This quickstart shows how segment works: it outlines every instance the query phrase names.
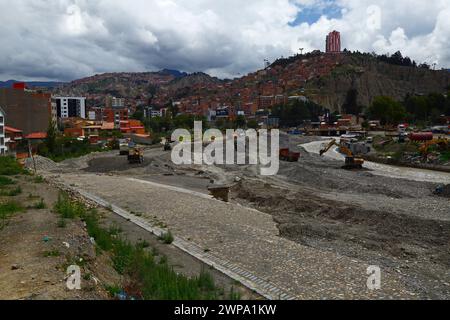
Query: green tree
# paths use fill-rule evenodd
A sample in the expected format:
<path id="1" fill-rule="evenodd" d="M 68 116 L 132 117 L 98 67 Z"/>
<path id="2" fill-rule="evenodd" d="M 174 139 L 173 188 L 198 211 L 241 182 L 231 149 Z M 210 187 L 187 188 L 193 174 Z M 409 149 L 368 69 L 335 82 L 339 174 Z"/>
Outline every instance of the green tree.
<path id="1" fill-rule="evenodd" d="M 47 136 L 45 140 L 46 149 L 48 153 L 53 154 L 56 152 L 57 146 L 57 133 L 56 124 L 54 121 L 50 121 L 47 131 Z"/>
<path id="2" fill-rule="evenodd" d="M 370 118 L 380 120 L 382 124 L 396 124 L 405 119 L 406 117 L 406 110 L 402 104 L 389 97 L 384 96 L 380 96 L 375 98 L 372 104 L 369 108 L 368 112 Z"/>
<path id="3" fill-rule="evenodd" d="M 235 128 L 245 128 L 246 126 L 246 120 L 245 116 L 239 115 L 236 119 L 234 125 Z"/>
<path id="4" fill-rule="evenodd" d="M 247 127 L 250 129 L 258 129 L 259 127 L 258 122 L 256 120 L 252 119 L 251 121 L 250 119 L 247 123 Z"/>

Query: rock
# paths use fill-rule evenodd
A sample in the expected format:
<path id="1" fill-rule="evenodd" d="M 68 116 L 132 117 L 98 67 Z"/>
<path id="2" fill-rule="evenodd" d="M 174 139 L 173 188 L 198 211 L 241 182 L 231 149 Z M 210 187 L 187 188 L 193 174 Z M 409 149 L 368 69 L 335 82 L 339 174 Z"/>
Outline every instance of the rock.
<path id="1" fill-rule="evenodd" d="M 13 264 L 11 267 L 11 270 L 19 270 L 20 268 L 21 267 L 17 264 Z"/>

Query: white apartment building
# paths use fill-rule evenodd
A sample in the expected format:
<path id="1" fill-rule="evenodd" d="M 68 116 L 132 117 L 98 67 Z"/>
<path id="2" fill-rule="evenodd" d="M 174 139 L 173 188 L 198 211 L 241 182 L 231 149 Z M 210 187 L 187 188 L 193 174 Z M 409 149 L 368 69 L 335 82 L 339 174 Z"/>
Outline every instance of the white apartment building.
<path id="1" fill-rule="evenodd" d="M 6 144 L 5 129 L 6 119 L 5 121 L 6 115 L 6 114 L 2 108 L 0 106 L 0 155 L 2 155 L 6 154 L 7 150 Z"/>
<path id="2" fill-rule="evenodd" d="M 76 117 L 86 119 L 86 97 L 55 97 L 57 114 L 58 119 L 62 119 Z"/>

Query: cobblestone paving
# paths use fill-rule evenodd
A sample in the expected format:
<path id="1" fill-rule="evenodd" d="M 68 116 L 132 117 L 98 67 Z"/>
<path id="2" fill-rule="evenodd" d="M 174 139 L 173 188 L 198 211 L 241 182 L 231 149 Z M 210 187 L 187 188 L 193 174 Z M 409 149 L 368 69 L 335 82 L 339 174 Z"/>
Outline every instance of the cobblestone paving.
<path id="1" fill-rule="evenodd" d="M 377 291 L 367 290 L 367 271 L 370 261 L 358 261 L 332 252 L 313 249 L 279 237 L 277 226 L 269 215 L 252 209 L 211 199 L 207 196 L 123 177 L 89 174 L 74 175 L 65 174 L 52 177 L 61 182 L 84 190 L 118 206 L 129 212 L 137 213 L 155 227 L 168 227 L 175 236 L 202 249 L 209 257 L 229 263 L 234 268 L 241 270 L 246 279 L 262 279 L 266 281 L 256 285 L 263 286 L 268 282 L 281 289 L 280 293 L 284 292 L 299 299 L 384 299 L 401 298 L 410 299 L 415 297 L 414 293 L 405 288 L 399 275 L 391 270 L 382 270 L 382 289 Z"/>

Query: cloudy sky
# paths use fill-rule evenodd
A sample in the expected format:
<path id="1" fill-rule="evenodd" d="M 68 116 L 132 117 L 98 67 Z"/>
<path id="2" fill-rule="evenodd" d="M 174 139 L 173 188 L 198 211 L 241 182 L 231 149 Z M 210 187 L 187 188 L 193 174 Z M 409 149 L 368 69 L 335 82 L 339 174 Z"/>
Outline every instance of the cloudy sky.
<path id="1" fill-rule="evenodd" d="M 398 50 L 420 62 L 436 63 L 438 67 L 450 68 L 450 0 L 192 0 L 0 0 L 0 22 L 0 80 L 14 79 L 29 80 L 71 80 L 98 73 L 120 71 L 152 71 L 164 68 L 178 69 L 189 72 L 202 71 L 221 77 L 237 76 L 262 68 L 265 59 L 273 60 L 281 56 L 289 56 L 304 48 L 305 52 L 317 49 L 324 50 L 325 35 L 335 29 L 342 32 L 343 47 L 353 50 L 382 53 L 393 53 Z"/>

